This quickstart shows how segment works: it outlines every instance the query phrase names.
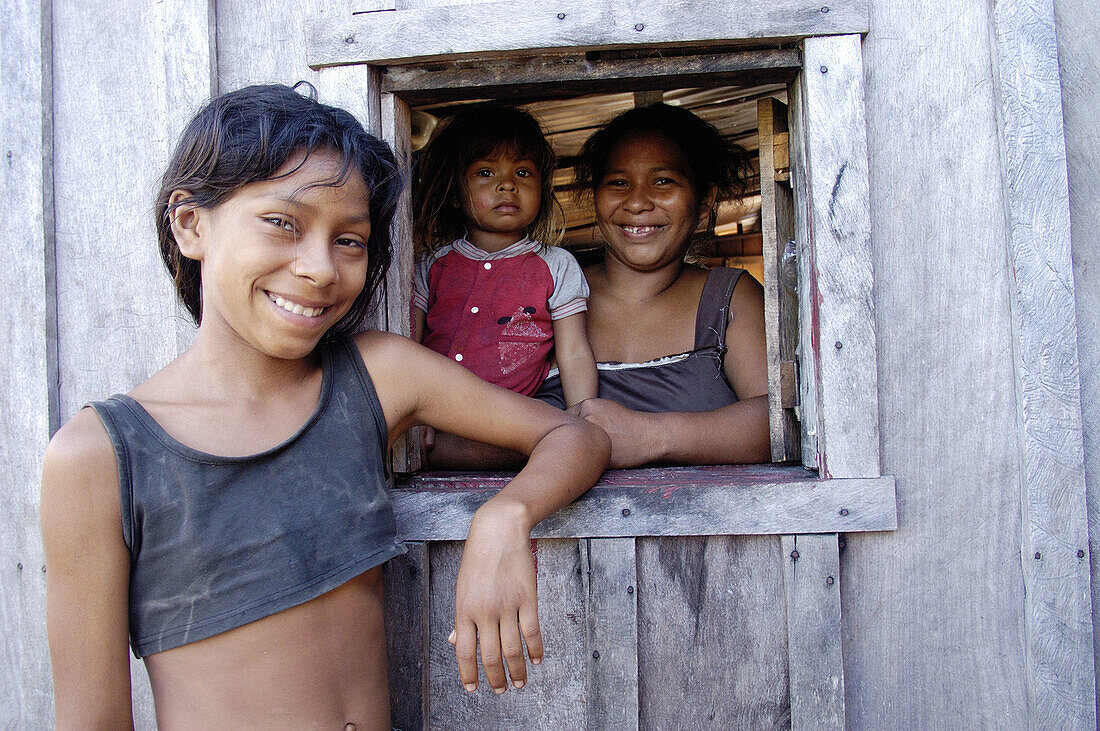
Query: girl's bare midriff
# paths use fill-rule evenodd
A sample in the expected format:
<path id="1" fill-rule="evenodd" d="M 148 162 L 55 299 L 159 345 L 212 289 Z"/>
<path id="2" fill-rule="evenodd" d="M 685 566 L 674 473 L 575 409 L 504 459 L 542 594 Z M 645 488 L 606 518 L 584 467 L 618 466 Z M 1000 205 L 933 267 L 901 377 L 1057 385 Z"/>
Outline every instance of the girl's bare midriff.
<path id="1" fill-rule="evenodd" d="M 145 658 L 155 696 L 159 729 L 200 728 L 389 729 L 382 579 L 380 566 L 311 601 L 224 633 Z"/>

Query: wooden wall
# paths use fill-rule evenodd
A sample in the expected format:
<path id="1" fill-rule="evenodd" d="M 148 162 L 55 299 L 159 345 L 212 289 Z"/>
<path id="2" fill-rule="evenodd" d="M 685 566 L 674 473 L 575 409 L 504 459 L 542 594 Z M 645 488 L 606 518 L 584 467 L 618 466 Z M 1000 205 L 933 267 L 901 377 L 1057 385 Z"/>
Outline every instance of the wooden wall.
<path id="1" fill-rule="evenodd" d="M 897 477 L 899 531 L 850 537 L 842 554 L 847 721 L 854 729 L 935 725 L 1022 727 L 1028 725 L 1027 635 L 1022 557 L 1021 459 L 1011 317 L 1013 300 L 995 74 L 994 4 L 946 0 L 872 1 L 871 31 L 864 43 L 874 256 L 882 472 Z M 218 1 L 205 0 L 152 4 L 129 0 L 95 3 L 10 1 L 3 5 L 3 191 L 0 210 L 7 261 L 0 274 L 8 300 L 0 346 L 4 380 L 0 536 L 0 726 L 47 727 L 52 716 L 42 614 L 44 584 L 37 526 L 37 468 L 50 428 L 50 412 L 64 420 L 87 399 L 126 389 L 167 361 L 188 341 L 190 331 L 156 259 L 151 214 L 156 179 L 180 125 L 214 86 L 224 91 L 250 82 L 312 79 L 300 40 L 303 18 L 372 7 L 370 0 Z M 1100 146 L 1099 11 L 1092 0 L 1056 0 L 1068 165 L 1085 458 L 1093 536 L 1100 535 Z M 722 700 L 711 683 L 739 684 L 782 724 L 783 694 L 768 696 L 739 675 L 738 659 L 708 655 L 716 670 L 692 666 L 643 717 L 679 712 L 681 691 L 703 704 Z M 707 586 L 743 589 L 745 561 L 774 551 L 759 538 L 691 548 L 720 571 Z M 697 568 L 642 542 L 639 584 L 650 593 L 672 578 L 699 591 Z M 749 626 L 748 603 L 758 607 L 770 597 L 771 577 L 746 596 L 695 595 Z M 643 652 L 642 694 L 656 699 L 667 670 Z M 675 646 L 676 630 L 639 626 L 639 636 L 650 647 Z M 139 681 L 135 716 L 140 728 L 152 728 L 151 703 Z M 551 564 L 569 564 L 572 549 L 547 548 Z M 770 619 L 751 629 L 761 648 L 769 643 Z M 720 626 L 693 633 L 708 643 L 722 642 Z M 389 7 L 429 6 L 427 0 L 390 0 Z M 445 675 L 449 659 L 432 657 Z"/>
<path id="2" fill-rule="evenodd" d="M 1087 488 L 1092 574 L 1094 627 L 1100 627 L 1100 465 L 1100 121 L 1095 113 L 1100 107 L 1100 80 L 1097 39 L 1100 35 L 1100 6 L 1090 0 L 1055 0 L 1062 85 L 1063 114 L 1068 163 L 1074 281 L 1075 285 L 1084 434 L 1085 474 Z M 1097 649 L 1093 658 L 1100 658 L 1100 634 L 1093 633 Z"/>

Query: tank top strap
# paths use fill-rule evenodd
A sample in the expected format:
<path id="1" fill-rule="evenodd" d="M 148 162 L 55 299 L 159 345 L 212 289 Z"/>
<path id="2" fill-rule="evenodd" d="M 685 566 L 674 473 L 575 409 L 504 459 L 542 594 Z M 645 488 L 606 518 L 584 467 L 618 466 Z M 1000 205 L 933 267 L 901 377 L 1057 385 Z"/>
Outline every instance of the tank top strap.
<path id="1" fill-rule="evenodd" d="M 707 347 L 725 348 L 725 334 L 729 319 L 729 303 L 735 287 L 744 269 L 720 267 L 710 270 L 701 294 L 697 312 L 694 349 L 698 350 Z"/>

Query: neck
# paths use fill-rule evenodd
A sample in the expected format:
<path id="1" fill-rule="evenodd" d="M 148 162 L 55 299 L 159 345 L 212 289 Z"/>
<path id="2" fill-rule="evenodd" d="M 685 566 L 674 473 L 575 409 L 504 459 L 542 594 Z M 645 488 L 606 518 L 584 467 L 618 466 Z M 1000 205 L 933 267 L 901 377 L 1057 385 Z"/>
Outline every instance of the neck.
<path id="1" fill-rule="evenodd" d="M 603 267 L 607 285 L 606 290 L 617 299 L 633 303 L 642 303 L 662 295 L 674 286 L 679 280 L 685 268 L 683 261 L 675 262 L 655 270 L 641 271 L 629 268 L 605 252 Z"/>
<path id="2" fill-rule="evenodd" d="M 501 233 L 485 232 L 478 231 L 467 233 L 467 241 L 479 249 L 489 253 L 496 253 L 521 240 L 527 236 L 526 231 Z"/>
<path id="3" fill-rule="evenodd" d="M 317 366 L 312 356 L 295 359 L 277 358 L 257 350 L 235 336 L 225 336 L 200 327 L 193 344 L 180 356 L 188 371 L 194 375 L 196 387 L 216 398 L 252 401 L 260 401 L 294 392 L 299 384 L 315 373 Z"/>

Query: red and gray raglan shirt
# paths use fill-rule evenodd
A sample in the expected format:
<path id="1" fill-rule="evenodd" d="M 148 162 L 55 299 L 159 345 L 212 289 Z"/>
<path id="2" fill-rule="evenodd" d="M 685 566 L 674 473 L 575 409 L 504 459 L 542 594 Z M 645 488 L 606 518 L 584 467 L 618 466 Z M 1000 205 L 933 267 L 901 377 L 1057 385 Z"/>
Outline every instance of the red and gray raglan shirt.
<path id="1" fill-rule="evenodd" d="M 564 249 L 545 246 L 527 237 L 495 253 L 484 252 L 462 238 L 433 252 L 426 252 L 417 259 L 412 303 L 426 313 L 422 344 L 461 363 L 482 379 L 528 396 L 534 394 L 548 373 L 553 341 L 552 322 L 587 310 L 588 285 L 574 256 Z"/>

